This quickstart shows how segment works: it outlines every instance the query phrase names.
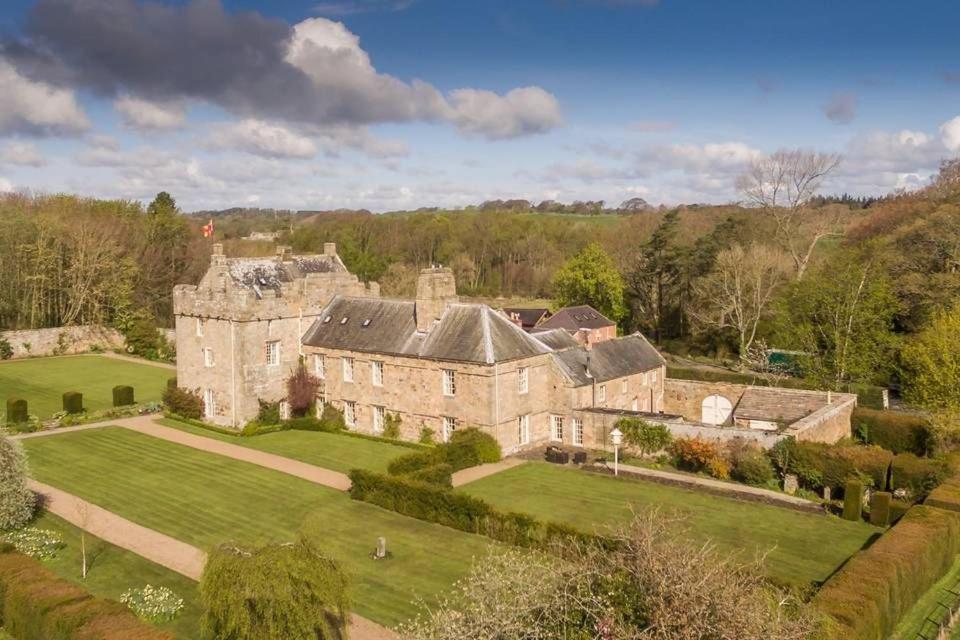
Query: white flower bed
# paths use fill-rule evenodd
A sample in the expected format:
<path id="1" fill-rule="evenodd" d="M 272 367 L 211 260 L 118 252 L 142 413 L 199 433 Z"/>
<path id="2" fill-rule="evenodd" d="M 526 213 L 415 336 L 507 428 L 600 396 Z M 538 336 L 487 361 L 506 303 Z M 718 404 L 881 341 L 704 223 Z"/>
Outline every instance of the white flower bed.
<path id="1" fill-rule="evenodd" d="M 29 527 L 1 534 L 2 539 L 11 544 L 21 553 L 37 559 L 48 559 L 54 557 L 59 549 L 64 547 L 62 537 L 58 532 Z"/>
<path id="2" fill-rule="evenodd" d="M 184 601 L 168 588 L 164 587 L 155 587 L 149 584 L 142 588 L 132 588 L 121 594 L 120 601 L 125 604 L 141 618 L 155 622 L 172 620 L 180 613 L 184 606 Z"/>

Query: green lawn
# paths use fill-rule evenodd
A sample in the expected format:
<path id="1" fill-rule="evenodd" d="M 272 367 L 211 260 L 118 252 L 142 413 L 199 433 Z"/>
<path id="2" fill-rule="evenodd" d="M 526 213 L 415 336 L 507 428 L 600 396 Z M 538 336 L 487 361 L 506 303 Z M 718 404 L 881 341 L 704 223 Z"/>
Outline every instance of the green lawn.
<path id="1" fill-rule="evenodd" d="M 293 539 L 299 531 L 316 538 L 331 557 L 340 561 L 352 577 L 355 608 L 359 613 L 388 626 L 406 619 L 417 610 L 412 602 L 419 597 L 430 599 L 468 572 L 473 558 L 487 555 L 490 540 L 412 519 L 352 500 L 344 493 L 267 469 L 156 439 L 120 428 L 108 428 L 76 432 L 23 441 L 30 458 L 32 473 L 37 479 L 76 494 L 132 520 L 204 549 L 226 540 L 257 541 Z M 385 536 L 393 557 L 385 562 L 370 559 L 378 536 Z"/>
<path id="2" fill-rule="evenodd" d="M 0 362 L 0 400 L 5 406 L 6 398 L 17 397 L 27 400 L 29 413 L 44 419 L 61 410 L 63 392 L 76 391 L 83 393 L 84 406 L 89 412 L 112 407 L 112 387 L 119 385 L 134 386 L 135 398 L 138 402 L 159 401 L 167 380 L 175 375 L 175 371 L 162 367 L 95 355 L 80 355 L 30 359 Z"/>
<path id="3" fill-rule="evenodd" d="M 631 519 L 631 508 L 657 507 L 667 513 L 674 512 L 684 517 L 690 534 L 697 541 L 712 540 L 722 550 L 747 552 L 746 560 L 771 549 L 766 566 L 771 577 L 780 582 L 801 585 L 824 580 L 851 555 L 881 531 L 865 523 L 852 523 L 832 517 L 804 513 L 784 508 L 735 500 L 654 483 L 613 478 L 536 462 L 519 466 L 467 485 L 460 489 L 506 509 L 529 513 L 542 518 L 565 522 L 587 531 Z"/>
<path id="4" fill-rule="evenodd" d="M 345 473 L 354 468 L 361 468 L 384 473 L 390 461 L 399 456 L 413 452 L 412 449 L 384 442 L 324 432 L 284 431 L 249 437 L 237 437 L 169 419 L 158 419 L 157 423 L 191 433 L 290 458 L 310 464 Z"/>
<path id="5" fill-rule="evenodd" d="M 192 580 L 149 561 L 133 553 L 112 545 L 90 535 L 86 536 L 88 571 L 86 579 L 82 577 L 81 535 L 78 528 L 52 514 L 42 514 L 30 526 L 60 532 L 66 545 L 54 558 L 42 561 L 44 565 L 62 578 L 72 581 L 98 596 L 118 600 L 123 592 L 130 588 L 142 587 L 148 584 L 167 587 L 185 600 L 185 607 L 177 619 L 157 625 L 172 632 L 181 640 L 196 640 L 201 611 L 197 598 L 197 585 Z"/>
<path id="6" fill-rule="evenodd" d="M 957 599 L 949 590 L 955 590 L 960 582 L 960 558 L 958 558 L 951 569 L 905 614 L 891 636 L 892 640 L 914 640 L 920 636 L 921 631 L 927 637 L 934 638 L 938 626 L 933 620 L 940 621 L 946 618 L 947 608 L 938 604 L 952 606 Z M 960 627 L 953 632 L 950 638 L 955 639 L 960 638 Z"/>

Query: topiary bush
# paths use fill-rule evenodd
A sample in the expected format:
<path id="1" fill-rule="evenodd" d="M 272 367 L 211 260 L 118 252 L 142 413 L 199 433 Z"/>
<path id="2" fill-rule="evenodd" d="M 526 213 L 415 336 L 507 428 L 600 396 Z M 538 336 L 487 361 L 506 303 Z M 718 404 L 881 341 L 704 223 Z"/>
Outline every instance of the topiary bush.
<path id="1" fill-rule="evenodd" d="M 928 421 L 922 417 L 889 410 L 876 410 L 859 407 L 854 410 L 852 417 L 853 431 L 863 442 L 882 447 L 895 453 L 913 453 L 920 456 L 931 455 L 935 446 L 935 436 Z"/>
<path id="2" fill-rule="evenodd" d="M 448 487 L 452 489 L 452 477 L 453 469 L 449 464 L 443 463 L 433 465 L 421 468 L 406 474 L 403 476 L 410 480 Z"/>
<path id="3" fill-rule="evenodd" d="M 895 456 L 892 461 L 890 479 L 890 488 L 894 490 L 901 489 L 907 491 L 911 498 L 918 501 L 922 500 L 945 479 L 947 472 L 947 466 L 944 460 L 921 458 L 911 453 L 902 453 Z"/>
<path id="4" fill-rule="evenodd" d="M 492 463 L 500 461 L 502 457 L 502 452 L 499 443 L 490 435 L 476 428 L 469 428 L 454 432 L 446 446 L 450 449 L 462 447 L 467 447 L 473 450 L 479 463 Z M 456 463 L 450 462 L 456 467 Z"/>
<path id="5" fill-rule="evenodd" d="M 28 405 L 26 400 L 18 398 L 8 398 L 6 402 L 6 406 L 7 424 L 14 425 L 25 423 L 29 421 Z"/>
<path id="6" fill-rule="evenodd" d="M 342 412 L 331 404 L 325 403 L 321 415 L 321 419 L 325 426 L 325 430 L 332 431 L 341 431 L 346 429 L 346 423 Z"/>
<path id="7" fill-rule="evenodd" d="M 421 428 L 419 437 L 418 442 L 421 444 L 431 445 L 434 444 L 434 440 L 435 430 L 425 426 Z"/>
<path id="8" fill-rule="evenodd" d="M 769 484 L 774 480 L 775 474 L 773 465 L 768 455 L 757 448 L 746 452 L 733 461 L 732 477 L 741 482 L 756 486 L 764 486 Z"/>
<path id="9" fill-rule="evenodd" d="M 401 417 L 396 414 L 388 414 L 385 415 L 382 437 L 395 440 L 400 438 L 402 421 Z"/>
<path id="10" fill-rule="evenodd" d="M 892 498 L 892 494 L 888 492 L 877 491 L 871 495 L 870 504 L 870 523 L 875 526 L 886 527 L 890 522 Z"/>
<path id="11" fill-rule="evenodd" d="M 134 395 L 134 390 L 132 386 L 122 385 L 113 387 L 112 394 L 114 407 L 128 406 L 129 405 L 135 404 Z"/>
<path id="12" fill-rule="evenodd" d="M 863 483 L 857 480 L 851 480 L 846 483 L 844 495 L 844 501 L 842 517 L 847 520 L 854 521 L 858 521 L 862 519 L 863 500 Z"/>
<path id="13" fill-rule="evenodd" d="M 196 420 L 200 420 L 204 414 L 204 403 L 199 393 L 177 387 L 169 387 L 164 390 L 162 397 L 164 405 L 168 411 L 184 418 Z"/>
<path id="14" fill-rule="evenodd" d="M 62 404 L 63 410 L 68 414 L 77 414 L 83 412 L 83 398 L 82 393 L 76 392 L 65 392 L 62 397 Z"/>
<path id="15" fill-rule="evenodd" d="M 32 519 L 36 505 L 36 497 L 27 485 L 28 467 L 26 455 L 20 443 L 11 439 L 0 430 L 0 531 L 14 529 L 24 526 Z"/>

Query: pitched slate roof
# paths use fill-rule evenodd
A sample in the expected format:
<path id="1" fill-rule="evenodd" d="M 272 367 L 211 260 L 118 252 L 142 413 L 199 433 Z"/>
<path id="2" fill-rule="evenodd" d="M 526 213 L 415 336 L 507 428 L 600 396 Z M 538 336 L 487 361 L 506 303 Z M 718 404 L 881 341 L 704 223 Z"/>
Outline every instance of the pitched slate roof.
<path id="1" fill-rule="evenodd" d="M 581 329 L 594 329 L 615 326 L 614 322 L 610 320 L 588 305 L 579 305 L 581 306 L 566 307 L 560 310 L 539 325 L 540 328 L 549 329 L 564 329 L 571 332 L 575 332 Z"/>
<path id="2" fill-rule="evenodd" d="M 664 365 L 665 361 L 656 349 L 639 333 L 597 343 L 589 350 L 582 347 L 564 349 L 554 353 L 554 357 L 561 369 L 576 387 L 614 379 L 650 370 Z"/>
<path id="3" fill-rule="evenodd" d="M 742 395 L 734 410 L 734 418 L 776 421 L 792 423 L 827 405 L 827 392 L 799 390 L 784 393 L 784 389 L 771 389 L 760 387 L 749 387 Z"/>
<path id="4" fill-rule="evenodd" d="M 579 346 L 579 344 L 569 332 L 563 329 L 551 329 L 553 330 L 534 331 L 530 333 L 536 339 L 554 350 L 559 350 Z"/>
<path id="5" fill-rule="evenodd" d="M 406 356 L 440 360 L 489 364 L 528 357 L 551 352 L 550 348 L 526 333 L 502 314 L 485 305 L 461 303 L 449 304 L 440 318 L 427 333 L 416 332 L 416 302 L 373 298 L 335 296 L 303 337 L 303 343 L 308 346 Z"/>
<path id="6" fill-rule="evenodd" d="M 262 297 L 262 291 L 268 288 L 280 293 L 282 283 L 289 283 L 310 273 L 346 272 L 346 267 L 336 256 L 320 255 L 297 255 L 284 262 L 277 258 L 231 258 L 227 260 L 227 269 L 232 281 L 239 286 L 253 290 L 258 297 Z"/>
<path id="7" fill-rule="evenodd" d="M 509 317 L 516 316 L 520 321 L 522 328 L 529 329 L 534 327 L 549 315 L 549 309 L 543 308 L 503 308 L 503 312 Z"/>

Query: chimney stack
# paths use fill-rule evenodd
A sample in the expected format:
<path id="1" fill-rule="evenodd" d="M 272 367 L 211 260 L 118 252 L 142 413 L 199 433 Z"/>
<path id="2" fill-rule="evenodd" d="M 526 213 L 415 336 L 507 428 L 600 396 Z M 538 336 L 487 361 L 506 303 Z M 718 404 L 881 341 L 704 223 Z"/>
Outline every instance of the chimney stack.
<path id="1" fill-rule="evenodd" d="M 442 267 L 433 267 L 421 270 L 418 280 L 415 311 L 417 331 L 424 332 L 428 331 L 435 320 L 439 319 L 448 304 L 459 301 L 456 291 L 455 278 L 451 269 Z"/>
<path id="2" fill-rule="evenodd" d="M 214 265 L 221 265 L 226 264 L 226 258 L 224 254 L 223 245 L 222 243 L 214 243 L 212 247 L 211 264 Z"/>
<path id="3" fill-rule="evenodd" d="M 330 242 L 324 242 L 323 254 L 326 256 L 335 256 L 337 253 L 336 243 Z"/>
<path id="4" fill-rule="evenodd" d="M 292 251 L 292 247 L 283 245 L 278 245 L 276 250 L 277 258 L 282 261 L 289 261 L 292 257 L 293 253 Z"/>

